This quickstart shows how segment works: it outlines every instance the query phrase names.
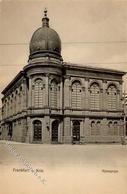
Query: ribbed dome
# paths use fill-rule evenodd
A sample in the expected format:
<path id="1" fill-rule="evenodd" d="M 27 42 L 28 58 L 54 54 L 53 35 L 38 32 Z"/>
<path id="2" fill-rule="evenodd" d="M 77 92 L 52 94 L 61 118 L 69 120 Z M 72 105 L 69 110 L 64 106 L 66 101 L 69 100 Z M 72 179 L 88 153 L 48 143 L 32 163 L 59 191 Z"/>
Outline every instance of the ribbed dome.
<path id="1" fill-rule="evenodd" d="M 47 11 L 45 11 L 45 15 L 43 19 L 42 20 L 42 27 L 38 28 L 34 33 L 31 39 L 30 44 L 30 58 L 32 58 L 40 56 L 47 56 L 58 57 L 56 58 L 61 57 L 61 41 L 57 32 L 49 27 L 49 18 L 47 16 Z"/>

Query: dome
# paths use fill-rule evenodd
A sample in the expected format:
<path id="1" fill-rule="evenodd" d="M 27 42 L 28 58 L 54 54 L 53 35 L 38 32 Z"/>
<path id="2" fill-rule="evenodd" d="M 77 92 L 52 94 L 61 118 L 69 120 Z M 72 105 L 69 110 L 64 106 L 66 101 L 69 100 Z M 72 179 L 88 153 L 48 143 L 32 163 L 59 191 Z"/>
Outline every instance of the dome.
<path id="1" fill-rule="evenodd" d="M 47 12 L 45 9 L 45 14 L 43 18 L 42 19 L 42 27 L 39 28 L 34 32 L 30 42 L 30 58 L 41 57 L 45 56 L 49 56 L 57 58 L 61 58 L 61 41 L 59 36 L 57 32 L 49 27 L 49 18 L 47 16 Z"/>

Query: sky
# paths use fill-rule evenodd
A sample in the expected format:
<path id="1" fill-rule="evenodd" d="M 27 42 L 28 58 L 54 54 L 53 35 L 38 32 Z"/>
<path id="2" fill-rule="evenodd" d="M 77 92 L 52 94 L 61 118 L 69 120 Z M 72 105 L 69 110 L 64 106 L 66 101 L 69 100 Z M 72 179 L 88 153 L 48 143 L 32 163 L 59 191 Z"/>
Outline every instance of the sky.
<path id="1" fill-rule="evenodd" d="M 0 93 L 5 87 L 27 63 L 29 55 L 29 42 L 34 31 L 42 25 L 41 20 L 43 16 L 43 11 L 45 7 L 48 9 L 48 16 L 50 19 L 50 27 L 57 31 L 62 41 L 62 55 L 65 62 L 76 63 L 83 65 L 91 65 L 97 67 L 102 67 L 125 71 L 127 72 L 127 0 L 78 0 L 38 0 L 34 1 L 30 0 L 25 1 L 23 0 L 4 0 L 0 2 Z M 123 78 L 127 83 L 127 75 Z"/>

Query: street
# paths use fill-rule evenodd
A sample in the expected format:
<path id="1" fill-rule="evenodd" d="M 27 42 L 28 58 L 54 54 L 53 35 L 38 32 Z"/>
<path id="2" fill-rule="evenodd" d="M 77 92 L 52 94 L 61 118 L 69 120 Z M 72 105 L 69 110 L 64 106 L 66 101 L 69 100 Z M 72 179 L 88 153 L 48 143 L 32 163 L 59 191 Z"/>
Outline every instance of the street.
<path id="1" fill-rule="evenodd" d="M 118 144 L 97 144 L 75 145 L 65 145 L 29 144 L 16 143 L 14 142 L 0 141 L 0 170 L 1 174 L 0 178 L 1 186 L 0 194 L 28 194 L 26 193 L 33 194 L 59 194 L 123 194 L 127 193 L 127 146 Z M 31 167 L 35 173 L 35 170 L 39 175 L 32 173 L 28 166 L 32 166 Z"/>

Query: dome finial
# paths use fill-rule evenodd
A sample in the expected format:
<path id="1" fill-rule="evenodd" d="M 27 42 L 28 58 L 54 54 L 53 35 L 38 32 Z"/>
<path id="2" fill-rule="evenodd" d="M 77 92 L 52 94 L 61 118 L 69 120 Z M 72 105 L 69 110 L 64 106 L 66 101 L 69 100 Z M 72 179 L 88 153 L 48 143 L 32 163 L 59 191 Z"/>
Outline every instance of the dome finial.
<path id="1" fill-rule="evenodd" d="M 47 17 L 47 12 L 48 12 L 46 7 L 44 10 L 44 17 Z"/>
<path id="2" fill-rule="evenodd" d="M 42 26 L 45 27 L 49 27 L 49 18 L 47 16 L 47 9 L 45 7 L 44 12 L 44 17 L 42 19 Z"/>

